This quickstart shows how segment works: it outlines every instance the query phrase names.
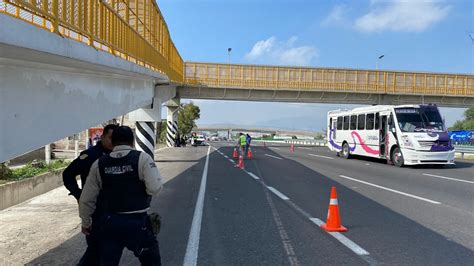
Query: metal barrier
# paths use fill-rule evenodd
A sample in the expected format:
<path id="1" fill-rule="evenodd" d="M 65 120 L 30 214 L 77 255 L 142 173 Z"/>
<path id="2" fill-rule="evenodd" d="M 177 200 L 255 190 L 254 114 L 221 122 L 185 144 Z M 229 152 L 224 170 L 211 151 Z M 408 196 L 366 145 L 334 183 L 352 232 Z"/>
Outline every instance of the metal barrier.
<path id="1" fill-rule="evenodd" d="M 319 146 L 327 146 L 327 141 L 321 140 L 304 140 L 293 139 L 289 140 L 285 140 L 285 143 L 292 144 L 304 145 Z"/>
<path id="2" fill-rule="evenodd" d="M 324 68 L 292 67 L 282 67 L 258 65 L 242 65 L 190 62 L 185 62 L 185 82 L 191 85 L 197 85 L 213 87 L 264 89 L 310 91 L 324 91 L 370 93 L 407 94 L 430 95 L 463 96 L 474 97 L 474 75 L 464 75 L 433 73 L 424 73 L 346 69 Z"/>
<path id="3" fill-rule="evenodd" d="M 474 154 L 474 146 L 459 146 L 455 145 L 455 152 L 457 153 L 461 153 L 461 158 L 464 159 L 464 154 Z"/>
<path id="4" fill-rule="evenodd" d="M 183 61 L 180 55 L 171 39 L 168 28 L 155 0 L 0 0 L 0 13 L 7 14 L 52 32 L 84 43 L 140 65 L 165 74 L 174 82 L 183 82 Z"/>

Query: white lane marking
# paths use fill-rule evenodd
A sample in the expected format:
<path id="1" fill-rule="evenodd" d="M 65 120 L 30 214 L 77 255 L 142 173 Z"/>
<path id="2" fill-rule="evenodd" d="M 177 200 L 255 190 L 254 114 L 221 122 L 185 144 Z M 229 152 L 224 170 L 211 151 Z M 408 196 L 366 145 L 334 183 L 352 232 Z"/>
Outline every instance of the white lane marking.
<path id="1" fill-rule="evenodd" d="M 270 148 L 278 150 L 280 150 L 280 148 L 274 147 L 270 147 Z"/>
<path id="2" fill-rule="evenodd" d="M 282 160 L 284 160 L 282 158 L 267 154 L 264 155 L 270 157 L 277 159 Z"/>
<path id="3" fill-rule="evenodd" d="M 375 187 L 392 192 L 409 197 L 424 201 L 434 204 L 441 204 L 440 202 L 432 200 L 414 195 L 396 190 L 385 187 L 371 183 L 360 180 L 342 175 L 339 175 L 340 177 L 364 184 Z"/>
<path id="4" fill-rule="evenodd" d="M 312 149 L 310 148 L 304 147 L 300 147 L 301 149 L 310 150 Z"/>
<path id="5" fill-rule="evenodd" d="M 187 246 L 183 265 L 189 266 L 193 266 L 197 264 L 198 253 L 199 247 L 200 234 L 202 221 L 203 207 L 204 200 L 206 187 L 209 162 L 209 157 L 211 146 L 209 146 L 203 173 L 201 181 L 200 188 L 196 204 L 192 222 L 190 233 Z"/>
<path id="6" fill-rule="evenodd" d="M 230 158 L 226 155 L 222 155 L 227 159 Z"/>
<path id="7" fill-rule="evenodd" d="M 335 158 L 331 157 L 325 156 L 313 154 L 308 154 L 309 156 L 318 157 L 322 158 L 331 159 L 331 160 Z"/>
<path id="8" fill-rule="evenodd" d="M 260 178 L 251 172 L 247 172 L 250 176 L 256 180 L 259 180 Z"/>
<path id="9" fill-rule="evenodd" d="M 473 181 L 469 181 L 460 179 L 452 178 L 443 176 L 435 175 L 431 174 L 423 173 L 423 175 L 432 177 L 436 177 L 438 178 L 450 180 L 454 181 L 463 182 L 467 183 L 474 184 L 474 182 Z"/>
<path id="10" fill-rule="evenodd" d="M 266 187 L 276 195 L 282 199 L 283 200 L 289 200 L 289 198 L 274 188 L 270 186 L 268 186 Z"/>
<path id="11" fill-rule="evenodd" d="M 230 159 L 229 160 L 228 158 L 229 162 L 234 163 L 234 160 Z"/>
<path id="12" fill-rule="evenodd" d="M 359 255 L 369 255 L 369 252 L 368 252 L 364 249 L 340 233 L 338 232 L 327 232 L 331 235 L 344 245 L 350 249 L 355 253 Z M 319 226 L 320 226 L 325 223 L 324 222 L 317 218 L 310 218 L 310 220 L 314 223 Z"/>

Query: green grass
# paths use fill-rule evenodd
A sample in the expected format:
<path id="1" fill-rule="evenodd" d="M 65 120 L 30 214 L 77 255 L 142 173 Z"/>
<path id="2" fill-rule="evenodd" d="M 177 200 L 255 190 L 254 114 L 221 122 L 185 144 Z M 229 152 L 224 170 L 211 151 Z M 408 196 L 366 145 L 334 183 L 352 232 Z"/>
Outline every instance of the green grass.
<path id="1" fill-rule="evenodd" d="M 62 160 L 57 160 L 48 165 L 42 163 L 38 166 L 34 166 L 30 163 L 23 167 L 18 168 L 12 170 L 5 166 L 0 165 L 0 184 L 32 177 L 43 174 L 49 172 L 54 172 L 61 168 L 66 167 L 69 163 Z"/>

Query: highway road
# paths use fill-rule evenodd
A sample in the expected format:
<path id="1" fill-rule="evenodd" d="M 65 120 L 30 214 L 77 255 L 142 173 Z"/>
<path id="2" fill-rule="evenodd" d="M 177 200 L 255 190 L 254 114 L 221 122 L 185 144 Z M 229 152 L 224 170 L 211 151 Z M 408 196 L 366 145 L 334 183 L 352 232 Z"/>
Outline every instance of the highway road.
<path id="1" fill-rule="evenodd" d="M 381 161 L 361 158 L 347 160 L 337 157 L 325 147 L 296 147 L 295 152 L 290 152 L 289 147 L 276 145 L 264 147 L 259 144 L 253 148 L 255 158 L 245 161 L 245 170 L 237 169 L 231 157 L 233 149 L 230 143 L 214 142 L 210 146 L 167 149 L 159 153 L 156 158 L 159 169 L 168 181 L 159 197 L 153 199 L 152 208 L 158 211 L 164 219 L 159 239 L 163 265 L 338 265 L 342 264 L 357 265 L 394 264 L 401 265 L 474 265 L 474 163 L 465 161 L 448 168 L 418 167 L 396 168 Z M 75 237 L 31 262 L 36 263 L 75 263 L 84 248 L 83 237 L 78 233 Z M 320 229 L 319 224 L 327 218 L 330 190 L 333 185 L 337 188 L 339 205 L 343 225 L 348 228 L 348 232 L 331 234 Z M 138 261 L 127 251 L 122 259 L 121 265 L 135 265 Z"/>
<path id="2" fill-rule="evenodd" d="M 211 143 L 212 147 L 186 148 L 189 152 L 202 154 L 202 158 L 198 164 L 184 172 L 167 185 L 156 206 L 164 216 L 164 226 L 160 238 L 164 265 L 179 265 L 195 261 L 199 265 L 304 265 L 327 264 L 359 264 L 474 265 L 474 164 L 467 162 L 458 162 L 456 166 L 445 168 L 422 167 L 398 168 L 376 160 L 362 158 L 347 160 L 338 157 L 323 147 L 297 147 L 292 154 L 288 146 L 254 147 L 254 158 L 245 162 L 245 170 L 236 169 L 231 159 L 232 147 L 225 143 Z M 337 188 L 343 225 L 350 229 L 346 233 L 330 234 L 320 229 L 318 224 L 326 218 L 328 208 L 330 189 L 333 185 Z M 198 242 L 193 235 L 200 224 Z M 201 192 L 202 206 L 196 204 Z M 206 183 L 203 190 L 201 184 L 203 177 Z M 207 168 L 205 155 L 209 150 Z"/>

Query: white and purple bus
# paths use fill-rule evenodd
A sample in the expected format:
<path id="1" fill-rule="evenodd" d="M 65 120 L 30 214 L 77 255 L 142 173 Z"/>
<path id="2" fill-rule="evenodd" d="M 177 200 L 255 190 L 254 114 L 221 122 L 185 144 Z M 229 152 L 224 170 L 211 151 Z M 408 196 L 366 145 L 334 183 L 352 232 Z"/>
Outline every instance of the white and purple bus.
<path id="1" fill-rule="evenodd" d="M 336 152 L 344 158 L 348 158 L 352 155 L 360 155 L 389 160 L 396 166 L 426 164 L 454 164 L 454 148 L 452 144 L 442 118 L 436 105 L 402 105 L 398 106 L 386 105 L 373 106 L 356 108 L 351 110 L 337 110 L 328 112 L 328 145 L 331 150 Z"/>

